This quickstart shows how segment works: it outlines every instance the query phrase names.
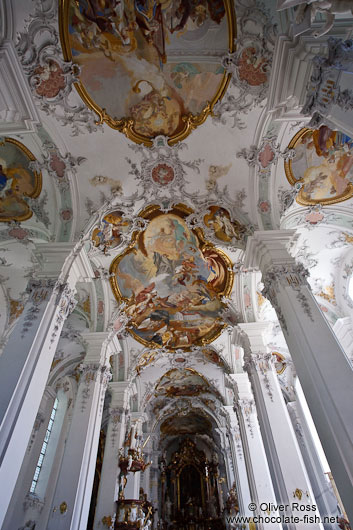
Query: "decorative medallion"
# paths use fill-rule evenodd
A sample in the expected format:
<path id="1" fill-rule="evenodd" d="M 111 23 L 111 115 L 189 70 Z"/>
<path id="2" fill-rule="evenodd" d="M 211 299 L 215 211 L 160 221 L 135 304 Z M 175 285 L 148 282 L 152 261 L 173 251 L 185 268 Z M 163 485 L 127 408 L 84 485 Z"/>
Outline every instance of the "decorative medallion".
<path id="1" fill-rule="evenodd" d="M 76 87 L 84 102 L 99 115 L 100 121 L 122 132 L 135 142 L 152 146 L 152 139 L 161 134 L 168 136 L 170 145 L 185 138 L 194 128 L 203 123 L 212 110 L 215 103 L 221 99 L 229 83 L 231 75 L 225 71 L 221 64 L 221 58 L 227 53 L 233 53 L 235 32 L 234 10 L 232 0 L 201 0 L 197 2 L 177 2 L 172 0 L 141 2 L 122 2 L 115 0 L 60 0 L 60 32 L 65 61 L 72 61 L 79 71 Z M 40 79 L 39 90 L 52 92 L 61 79 L 57 65 L 52 64 L 45 72 L 38 72 Z"/>
<path id="2" fill-rule="evenodd" d="M 285 163 L 285 171 L 288 180 L 292 185 L 301 182 L 302 186 L 296 198 L 297 202 L 302 205 L 333 204 L 349 199 L 353 194 L 353 186 L 352 182 L 353 176 L 353 140 L 341 132 L 332 130 L 326 126 L 322 126 L 315 130 L 305 128 L 299 131 L 293 138 L 288 147 L 296 152 L 294 158 Z"/>
<path id="3" fill-rule="evenodd" d="M 268 81 L 269 60 L 268 55 L 264 53 L 261 47 L 256 43 L 245 48 L 241 53 L 238 60 L 238 74 L 240 79 L 246 82 L 251 86 L 256 87 L 263 85 Z"/>
<path id="4" fill-rule="evenodd" d="M 114 259 L 110 268 L 112 289 L 119 302 L 125 301 L 125 311 L 129 320 L 128 329 L 135 339 L 147 346 L 165 346 L 169 348 L 184 348 L 199 344 L 208 344 L 220 334 L 224 326 L 221 315 L 224 308 L 221 298 L 230 294 L 233 283 L 232 265 L 229 259 L 222 251 L 205 241 L 202 230 L 198 228 L 191 230 L 184 220 L 192 211 L 183 205 L 176 206 L 167 213 L 163 213 L 159 206 L 153 205 L 138 215 L 149 221 L 147 228 L 134 234 L 133 241 L 125 252 Z"/>
<path id="5" fill-rule="evenodd" d="M 173 167 L 165 163 L 158 163 L 152 170 L 152 178 L 155 183 L 161 185 L 161 186 L 165 186 L 172 182 L 173 181 L 175 176 Z"/>
<path id="6" fill-rule="evenodd" d="M 122 242 L 122 234 L 127 233 L 131 226 L 131 222 L 125 218 L 123 212 L 116 210 L 104 216 L 99 226 L 94 229 L 92 233 L 92 242 L 95 247 L 97 247 L 105 253 L 119 246 Z"/>
<path id="7" fill-rule="evenodd" d="M 65 74 L 63 70 L 57 62 L 51 59 L 45 64 L 37 67 L 34 71 L 35 78 L 36 80 L 35 91 L 39 96 L 44 97 L 49 99 L 54 98 L 59 94 L 59 92 L 65 88 L 66 84 Z"/>
<path id="8" fill-rule="evenodd" d="M 31 163 L 36 160 L 32 153 L 21 143 L 11 138 L 4 138 L 0 140 L 0 222 L 23 221 L 29 219 L 33 213 L 29 205 L 30 200 L 38 197 L 41 191 L 42 183 L 42 174 L 31 169 Z"/>
<path id="9" fill-rule="evenodd" d="M 275 359 L 274 364 L 277 374 L 281 375 L 285 370 L 287 366 L 287 364 L 286 360 L 284 356 L 278 352 L 274 351 L 273 353 L 272 351 L 272 357 L 273 355 Z"/>

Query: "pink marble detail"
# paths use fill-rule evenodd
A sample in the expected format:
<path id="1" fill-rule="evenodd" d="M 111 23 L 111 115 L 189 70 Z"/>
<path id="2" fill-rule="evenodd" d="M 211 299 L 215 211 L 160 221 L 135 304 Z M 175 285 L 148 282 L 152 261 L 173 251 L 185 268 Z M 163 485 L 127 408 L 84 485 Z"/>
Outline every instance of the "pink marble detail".
<path id="1" fill-rule="evenodd" d="M 20 240 L 26 239 L 28 235 L 28 231 L 24 229 L 21 227 L 14 227 L 9 230 L 8 233 L 10 236 Z"/>
<path id="2" fill-rule="evenodd" d="M 275 154 L 271 146 L 267 143 L 261 151 L 259 155 L 258 154 L 258 159 L 260 163 L 263 168 L 267 168 L 271 163 L 273 160 L 275 156 Z"/>
<path id="3" fill-rule="evenodd" d="M 258 204 L 259 211 L 262 213 L 266 213 L 270 212 L 271 208 L 271 206 L 269 202 L 267 201 L 260 201 Z"/>
<path id="4" fill-rule="evenodd" d="M 50 158 L 50 167 L 56 174 L 59 178 L 63 178 L 65 175 L 65 164 L 59 157 L 56 153 L 53 153 Z"/>
<path id="5" fill-rule="evenodd" d="M 313 211 L 309 213 L 308 213 L 305 218 L 305 221 L 313 225 L 317 224 L 324 219 L 324 215 L 318 211 Z"/>

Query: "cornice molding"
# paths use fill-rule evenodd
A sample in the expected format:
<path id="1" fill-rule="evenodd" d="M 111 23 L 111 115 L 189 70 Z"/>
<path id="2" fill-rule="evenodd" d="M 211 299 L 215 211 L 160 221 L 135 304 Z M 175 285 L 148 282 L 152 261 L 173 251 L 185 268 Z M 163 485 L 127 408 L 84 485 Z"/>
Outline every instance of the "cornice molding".
<path id="1" fill-rule="evenodd" d="M 0 82 L 0 135 L 19 134 L 36 132 L 36 127 L 40 122 L 39 116 L 36 108 L 33 102 L 28 83 L 23 73 L 12 41 L 8 40 L 3 40 L 0 47 L 0 69 L 1 73 Z M 0 9 L 0 21 L 2 14 Z M 0 29 L 0 41 L 1 39 L 1 27 Z"/>

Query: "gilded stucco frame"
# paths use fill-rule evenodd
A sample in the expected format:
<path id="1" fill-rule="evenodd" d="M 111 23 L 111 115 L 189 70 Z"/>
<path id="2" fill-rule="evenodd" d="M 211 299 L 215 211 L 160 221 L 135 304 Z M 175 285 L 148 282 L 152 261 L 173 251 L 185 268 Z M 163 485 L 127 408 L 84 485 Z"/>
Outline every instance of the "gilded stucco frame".
<path id="1" fill-rule="evenodd" d="M 17 140 L 8 137 L 4 137 L 0 145 L 7 143 L 14 145 L 26 155 L 30 162 L 37 160 L 33 154 L 27 147 Z M 32 198 L 36 198 L 40 195 L 42 188 L 42 173 L 31 169 L 35 177 L 35 188 L 33 192 L 29 197 Z M 33 213 L 29 206 L 27 205 L 28 209 L 28 213 L 21 216 L 15 216 L 3 218 L 0 219 L 0 222 L 10 222 L 14 220 L 21 222 L 27 220 L 32 217 Z"/>
<path id="2" fill-rule="evenodd" d="M 137 144 L 143 144 L 150 148 L 153 144 L 153 140 L 158 134 L 151 138 L 138 133 L 134 129 L 134 119 L 126 117 L 119 119 L 114 119 L 90 97 L 80 79 L 74 84 L 78 93 L 86 105 L 94 111 L 98 116 L 97 124 L 107 123 L 112 128 L 121 132 Z M 178 142 L 184 140 L 195 128 L 204 123 L 208 116 L 212 114 L 214 105 L 223 98 L 233 74 L 225 72 L 221 82 L 217 91 L 211 102 L 207 102 L 202 111 L 198 115 L 189 114 L 181 116 L 184 126 L 180 132 L 169 137 L 168 144 L 173 145 Z M 65 61 L 73 61 L 69 39 L 68 24 L 70 0 L 60 0 L 59 9 L 59 27 L 61 44 Z M 229 53 L 235 52 L 236 27 L 236 20 L 234 6 L 232 0 L 223 0 L 227 19 L 228 33 L 228 41 Z"/>
<path id="3" fill-rule="evenodd" d="M 296 200 L 298 204 L 305 206 L 309 206 L 321 204 L 322 205 L 327 205 L 339 203 L 351 198 L 353 195 L 353 185 L 351 182 L 347 188 L 346 192 L 334 198 L 331 198 L 319 200 L 310 200 L 302 198 L 302 191 L 300 190 L 297 196 Z M 303 182 L 303 178 L 296 180 L 293 173 L 292 168 L 292 160 L 290 159 L 284 162 L 284 167 L 286 176 L 288 181 L 292 185 Z M 303 128 L 293 137 L 288 146 L 288 149 L 294 149 L 304 136 L 313 130 L 309 128 Z"/>
<path id="4" fill-rule="evenodd" d="M 218 293 L 219 298 L 223 296 L 228 297 L 231 293 L 233 287 L 234 279 L 233 265 L 226 253 L 216 247 L 210 242 L 205 239 L 201 228 L 196 228 L 192 230 L 198 239 L 200 251 L 211 249 L 218 254 L 225 263 L 227 271 L 224 289 Z M 128 302 L 130 298 L 122 296 L 117 280 L 117 269 L 121 260 L 132 250 L 141 232 L 137 231 L 132 234 L 131 242 L 123 253 L 115 257 L 110 266 L 110 282 L 113 293 L 119 303 Z M 212 330 L 200 339 L 196 340 L 193 344 L 203 346 L 209 344 L 219 337 L 227 324 L 219 322 L 215 330 Z M 147 219 L 154 215 L 167 215 L 162 212 L 159 205 L 150 205 L 137 215 L 143 218 Z M 132 328 L 128 326 L 127 329 L 133 338 L 147 347 L 155 349 L 161 348 L 161 345 L 147 341 L 136 334 Z M 182 204 L 176 204 L 169 213 L 174 213 L 174 211 L 178 211 L 186 215 L 193 213 L 192 209 Z M 170 349 L 183 349 L 187 352 L 191 346 L 178 346 Z"/>

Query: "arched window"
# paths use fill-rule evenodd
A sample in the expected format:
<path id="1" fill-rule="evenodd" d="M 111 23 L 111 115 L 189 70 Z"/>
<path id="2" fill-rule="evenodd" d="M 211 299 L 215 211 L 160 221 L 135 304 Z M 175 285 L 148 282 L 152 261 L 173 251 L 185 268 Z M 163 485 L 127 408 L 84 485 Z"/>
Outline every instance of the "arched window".
<path id="1" fill-rule="evenodd" d="M 38 482 L 39 476 L 42 469 L 44 459 L 46 454 L 49 441 L 51 435 L 58 406 L 58 399 L 56 398 L 53 406 L 47 428 L 36 467 L 32 481 L 30 489 L 30 493 L 35 493 Z"/>
<path id="2" fill-rule="evenodd" d="M 34 473 L 30 488 L 29 493 L 40 499 L 44 499 L 54 461 L 56 454 L 66 412 L 68 403 L 68 395 L 61 389 L 59 389 L 51 411 L 46 431 L 37 463 Z"/>

